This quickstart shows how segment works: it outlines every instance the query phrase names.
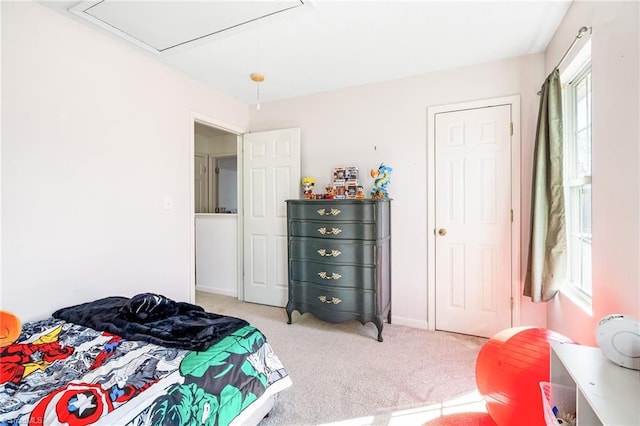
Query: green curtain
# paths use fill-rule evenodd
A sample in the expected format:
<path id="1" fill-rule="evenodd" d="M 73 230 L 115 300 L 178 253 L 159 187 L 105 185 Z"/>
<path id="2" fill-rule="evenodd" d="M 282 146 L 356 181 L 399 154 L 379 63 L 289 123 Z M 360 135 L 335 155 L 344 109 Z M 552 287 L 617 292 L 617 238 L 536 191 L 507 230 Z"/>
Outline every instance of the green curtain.
<path id="1" fill-rule="evenodd" d="M 563 135 L 561 86 L 558 68 L 547 77 L 542 87 L 535 143 L 533 173 L 531 217 L 531 226 L 528 263 L 525 280 L 524 295 L 531 297 L 533 302 L 545 302 L 552 299 L 566 279 L 567 260 L 565 212 L 563 180 Z"/>

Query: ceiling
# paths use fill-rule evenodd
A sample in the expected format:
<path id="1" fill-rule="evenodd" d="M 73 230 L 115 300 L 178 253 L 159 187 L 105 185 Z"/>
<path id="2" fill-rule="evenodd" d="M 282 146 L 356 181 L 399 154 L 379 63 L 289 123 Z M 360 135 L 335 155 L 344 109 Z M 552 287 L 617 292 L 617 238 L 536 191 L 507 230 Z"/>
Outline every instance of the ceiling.
<path id="1" fill-rule="evenodd" d="M 570 0 L 444 1 L 387 1 L 289 0 L 132 1 L 124 0 L 61 1 L 39 0 L 45 5 L 115 36 L 121 41 L 194 78 L 214 87 L 229 96 L 250 104 L 256 103 L 259 91 L 261 102 L 283 99 L 428 73 L 544 51 L 570 4 Z M 249 78 L 254 71 L 264 74 L 266 80 L 258 85 Z"/>

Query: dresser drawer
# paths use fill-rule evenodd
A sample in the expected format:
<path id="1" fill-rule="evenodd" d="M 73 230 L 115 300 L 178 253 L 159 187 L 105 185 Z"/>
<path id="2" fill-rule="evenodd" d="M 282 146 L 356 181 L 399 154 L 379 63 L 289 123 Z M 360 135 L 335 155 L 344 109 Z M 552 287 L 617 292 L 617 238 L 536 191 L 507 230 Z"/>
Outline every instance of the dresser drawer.
<path id="1" fill-rule="evenodd" d="M 295 304 L 304 304 L 308 305 L 310 310 L 318 314 L 320 310 L 340 312 L 355 312 L 365 314 L 370 314 L 375 312 L 376 302 L 375 292 L 350 289 L 341 289 L 333 287 L 327 287 L 305 283 L 299 283 L 293 282 L 290 288 L 290 301 Z M 329 317 L 324 319 L 331 321 L 333 320 Z"/>
<path id="2" fill-rule="evenodd" d="M 326 240 L 315 238 L 294 237 L 290 239 L 290 255 L 292 259 L 298 259 L 314 261 L 321 261 L 330 264 L 353 263 L 373 266 L 376 262 L 376 241 L 342 240 Z"/>
<path id="3" fill-rule="evenodd" d="M 291 236 L 310 237 L 315 237 L 327 239 L 348 239 L 375 240 L 377 235 L 377 229 L 374 223 L 350 223 L 336 222 L 332 223 L 311 221 L 291 220 L 289 226 L 289 232 Z"/>
<path id="4" fill-rule="evenodd" d="M 290 202 L 288 208 L 289 208 L 288 215 L 290 219 L 319 220 L 327 222 L 338 221 L 374 221 L 376 204 L 374 202 L 350 200 L 349 202 L 335 201 L 321 201 L 298 203 L 294 202 Z"/>
<path id="5" fill-rule="evenodd" d="M 346 288 L 356 288 L 366 290 L 375 290 L 375 282 L 376 270 L 374 266 L 352 265 L 345 265 L 297 260 L 290 260 L 290 279 L 298 281 L 303 281 L 323 285 Z"/>

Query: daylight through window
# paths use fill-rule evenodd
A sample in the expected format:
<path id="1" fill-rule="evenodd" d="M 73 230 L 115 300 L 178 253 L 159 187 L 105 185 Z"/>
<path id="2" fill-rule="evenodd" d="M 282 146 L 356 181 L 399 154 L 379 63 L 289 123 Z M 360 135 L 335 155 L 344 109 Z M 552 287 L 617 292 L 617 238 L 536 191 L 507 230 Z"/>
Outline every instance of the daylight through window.
<path id="1" fill-rule="evenodd" d="M 570 283 L 581 295 L 590 300 L 592 293 L 592 231 L 591 227 L 592 173 L 592 98 L 591 93 L 592 85 L 590 55 L 590 44 L 587 44 L 568 68 L 574 68 L 570 75 L 566 75 L 563 98 L 564 112 L 564 146 L 565 152 L 564 173 L 568 252 L 568 270 Z"/>

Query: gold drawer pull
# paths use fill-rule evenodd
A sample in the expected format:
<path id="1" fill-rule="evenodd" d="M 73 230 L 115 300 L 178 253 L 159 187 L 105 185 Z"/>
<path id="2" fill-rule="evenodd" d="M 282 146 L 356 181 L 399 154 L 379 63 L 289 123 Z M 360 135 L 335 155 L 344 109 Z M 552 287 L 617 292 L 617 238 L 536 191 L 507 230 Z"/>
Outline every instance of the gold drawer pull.
<path id="1" fill-rule="evenodd" d="M 319 215 L 324 216 L 336 216 L 340 214 L 341 212 L 339 209 L 333 208 L 328 211 L 326 210 L 328 209 L 318 209 L 317 212 Z"/>
<path id="2" fill-rule="evenodd" d="M 334 297 L 331 297 L 331 299 L 328 299 L 327 296 L 321 295 L 323 296 L 319 296 L 318 298 L 321 302 L 329 304 L 334 304 L 336 305 L 342 302 L 342 300 L 338 298 Z"/>
<path id="3" fill-rule="evenodd" d="M 320 249 L 316 251 L 320 256 L 327 257 L 336 257 L 340 255 L 342 253 L 338 250 L 331 250 L 329 253 L 327 250 L 323 249 Z"/>
<path id="4" fill-rule="evenodd" d="M 330 230 L 329 230 L 325 227 L 323 227 L 318 229 L 318 232 L 323 235 L 337 235 L 342 232 L 342 230 L 338 228 L 335 228 L 335 227 Z"/>
<path id="5" fill-rule="evenodd" d="M 340 274 L 336 273 L 335 272 L 330 275 L 327 274 L 329 273 L 322 271 L 324 272 L 319 272 L 318 275 L 322 278 L 328 280 L 337 280 L 342 277 Z"/>

